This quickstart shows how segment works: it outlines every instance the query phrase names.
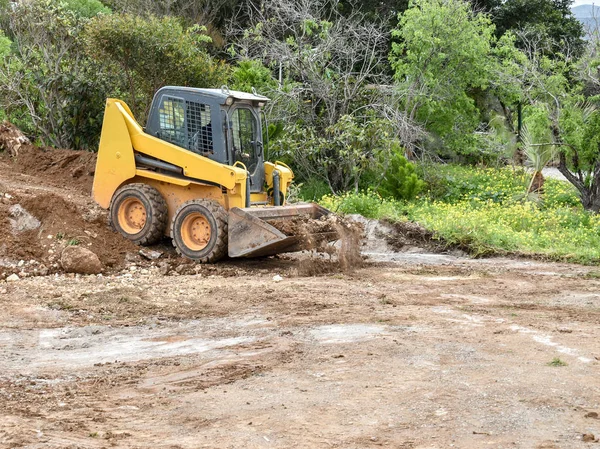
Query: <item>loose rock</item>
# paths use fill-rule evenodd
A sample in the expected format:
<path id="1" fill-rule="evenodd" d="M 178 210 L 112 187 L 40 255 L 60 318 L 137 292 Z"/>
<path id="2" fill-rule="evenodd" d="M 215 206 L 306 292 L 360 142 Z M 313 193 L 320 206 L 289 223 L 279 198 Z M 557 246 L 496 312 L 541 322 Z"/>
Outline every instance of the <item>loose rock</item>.
<path id="1" fill-rule="evenodd" d="M 17 274 L 13 274 L 9 276 L 6 279 L 7 282 L 15 282 L 20 280 L 19 276 Z"/>
<path id="2" fill-rule="evenodd" d="M 592 434 L 584 434 L 583 437 L 583 442 L 594 442 L 595 440 L 595 436 Z"/>
<path id="3" fill-rule="evenodd" d="M 102 270 L 102 265 L 97 255 L 88 249 L 76 246 L 68 246 L 63 250 L 60 261 L 63 268 L 67 273 L 88 274 L 99 274 Z"/>
<path id="4" fill-rule="evenodd" d="M 168 262 L 162 262 L 159 266 L 159 273 L 164 276 L 166 276 L 169 272 L 169 266 Z"/>
<path id="5" fill-rule="evenodd" d="M 41 225 L 40 221 L 26 210 L 19 204 L 16 204 L 9 209 L 10 215 L 13 218 L 10 218 L 10 222 L 14 232 L 19 233 L 27 231 L 34 230 L 40 227 Z"/>
<path id="6" fill-rule="evenodd" d="M 161 257 L 163 253 L 159 251 L 157 251 L 146 249 L 140 249 L 139 254 L 145 258 L 149 260 L 155 260 Z"/>

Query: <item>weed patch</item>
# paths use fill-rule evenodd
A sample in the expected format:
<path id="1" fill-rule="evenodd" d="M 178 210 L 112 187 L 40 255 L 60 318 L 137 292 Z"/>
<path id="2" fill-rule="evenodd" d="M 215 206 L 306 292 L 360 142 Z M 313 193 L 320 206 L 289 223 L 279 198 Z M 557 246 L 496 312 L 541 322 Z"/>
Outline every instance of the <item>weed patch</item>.
<path id="1" fill-rule="evenodd" d="M 435 180 L 431 181 L 429 193 L 410 201 L 400 201 L 384 198 L 374 192 L 349 193 L 339 196 L 325 195 L 320 203 L 338 213 L 358 213 L 368 218 L 385 219 L 394 222 L 414 222 L 429 232 L 428 241 L 440 242 L 441 247 L 458 247 L 478 256 L 497 254 L 516 254 L 547 259 L 592 264 L 600 263 L 600 216 L 584 210 L 581 206 L 575 190 L 569 183 L 553 179 L 546 180 L 544 194 L 535 201 L 528 201 L 524 195 L 529 177 L 526 172 L 509 167 L 498 169 L 483 169 L 453 166 L 440 166 L 436 171 Z"/>

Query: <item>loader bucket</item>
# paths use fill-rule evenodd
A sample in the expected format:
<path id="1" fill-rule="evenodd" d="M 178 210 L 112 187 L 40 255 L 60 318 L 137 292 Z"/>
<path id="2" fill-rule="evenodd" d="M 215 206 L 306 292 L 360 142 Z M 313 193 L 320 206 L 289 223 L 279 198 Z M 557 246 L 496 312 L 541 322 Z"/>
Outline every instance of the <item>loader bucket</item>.
<path id="1" fill-rule="evenodd" d="M 286 206 L 243 208 L 232 208 L 229 212 L 228 237 L 228 251 L 229 257 L 256 257 L 288 252 L 293 252 L 311 248 L 316 242 L 331 241 L 338 239 L 337 232 L 327 232 L 316 234 L 288 235 L 272 225 L 287 220 L 300 219 L 304 218 L 317 219 L 330 214 L 328 210 L 315 203 Z"/>

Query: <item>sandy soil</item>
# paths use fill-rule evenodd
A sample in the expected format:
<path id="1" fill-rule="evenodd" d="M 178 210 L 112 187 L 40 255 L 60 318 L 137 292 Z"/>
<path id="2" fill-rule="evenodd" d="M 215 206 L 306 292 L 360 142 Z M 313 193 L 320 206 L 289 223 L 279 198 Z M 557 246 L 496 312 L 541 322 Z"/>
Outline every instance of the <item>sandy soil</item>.
<path id="1" fill-rule="evenodd" d="M 169 258 L 165 269 L 127 252 L 102 276 L 77 276 L 53 273 L 0 284 L 0 448 L 271 448 L 580 448 L 595 447 L 600 433 L 600 272 L 598 268 L 511 259 L 473 260 L 455 255 L 426 254 L 412 247 L 395 253 L 368 228 L 367 263 L 361 268 L 342 272 L 335 263 L 314 260 L 303 256 L 225 262 L 215 266 L 198 266 Z M 12 163 L 0 160 L 0 183 L 18 199 L 50 194 L 70 201 L 82 215 L 93 206 L 85 192 L 67 182 L 63 187 L 35 176 L 14 172 Z M 82 221 L 100 236 L 100 220 Z"/>
<path id="2" fill-rule="evenodd" d="M 599 327 L 600 299 L 598 273 L 580 267 L 507 260 L 480 261 L 459 260 L 449 265 L 442 260 L 435 264 L 412 263 L 374 264 L 350 274 L 271 279 L 278 272 L 245 271 L 236 276 L 166 276 L 144 275 L 72 278 L 63 276 L 32 278 L 0 287 L 0 304 L 4 311 L 0 319 L 0 447 L 154 447 L 177 448 L 267 447 L 544 448 L 587 447 L 583 434 L 600 435 Z M 548 366 L 556 357 L 567 366 Z"/>

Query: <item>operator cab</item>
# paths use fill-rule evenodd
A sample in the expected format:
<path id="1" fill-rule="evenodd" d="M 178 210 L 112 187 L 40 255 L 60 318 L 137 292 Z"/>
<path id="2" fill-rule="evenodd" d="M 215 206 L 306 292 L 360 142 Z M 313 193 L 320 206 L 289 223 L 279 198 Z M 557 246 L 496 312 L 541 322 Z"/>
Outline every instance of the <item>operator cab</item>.
<path id="1" fill-rule="evenodd" d="M 263 135 L 260 117 L 260 109 L 269 99 L 263 96 L 236 91 L 231 91 L 225 87 L 218 89 L 206 89 L 168 86 L 160 89 L 154 96 L 146 129 L 146 133 L 220 163 L 228 165 L 243 164 L 250 174 L 250 192 L 261 192 L 265 183 Z"/>

